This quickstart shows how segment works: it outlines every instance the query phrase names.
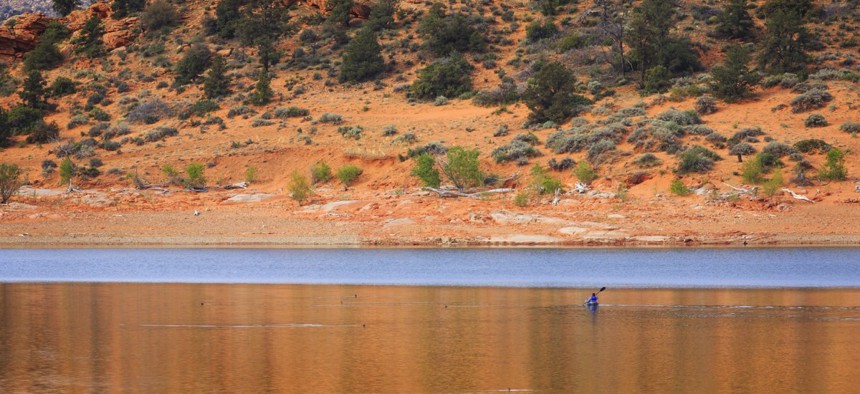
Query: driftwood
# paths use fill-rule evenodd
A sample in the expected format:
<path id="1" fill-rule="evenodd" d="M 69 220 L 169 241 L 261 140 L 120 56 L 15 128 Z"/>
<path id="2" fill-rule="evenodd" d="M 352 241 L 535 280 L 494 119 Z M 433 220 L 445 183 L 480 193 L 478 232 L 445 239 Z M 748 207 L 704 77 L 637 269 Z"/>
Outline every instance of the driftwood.
<path id="1" fill-rule="evenodd" d="M 561 189 L 557 188 L 554 193 L 554 197 L 552 201 L 552 205 L 555 206 L 557 206 L 560 200 L 559 197 Z"/>
<path id="2" fill-rule="evenodd" d="M 757 187 L 755 186 L 748 188 L 736 187 L 731 185 L 727 183 L 723 183 L 728 186 L 732 189 L 739 194 L 748 194 L 753 195 L 757 189 Z"/>
<path id="3" fill-rule="evenodd" d="M 813 200 L 803 195 L 798 194 L 789 189 L 783 187 L 782 191 L 789 193 L 792 197 L 799 200 L 806 201 L 812 203 L 816 203 Z"/>
<path id="4" fill-rule="evenodd" d="M 574 189 L 574 191 L 580 194 L 584 194 L 590 190 L 589 186 L 581 182 L 576 182 Z"/>
<path id="5" fill-rule="evenodd" d="M 507 193 L 515 191 L 511 188 L 501 188 L 475 192 L 473 193 L 468 193 L 457 190 L 443 189 L 439 189 L 430 187 L 426 187 L 423 189 L 437 193 L 439 197 L 446 198 L 464 197 L 469 198 L 480 198 L 488 194 L 492 194 Z"/>
<path id="6" fill-rule="evenodd" d="M 239 182 L 237 183 L 232 184 L 224 186 L 223 185 L 223 189 L 227 190 L 238 189 L 245 189 L 249 186 L 247 182 Z"/>

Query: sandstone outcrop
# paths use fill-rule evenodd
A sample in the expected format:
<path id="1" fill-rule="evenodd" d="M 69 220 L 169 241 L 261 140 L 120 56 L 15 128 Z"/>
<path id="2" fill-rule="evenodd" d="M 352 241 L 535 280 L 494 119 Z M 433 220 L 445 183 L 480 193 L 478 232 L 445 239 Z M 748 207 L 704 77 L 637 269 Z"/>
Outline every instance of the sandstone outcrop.
<path id="1" fill-rule="evenodd" d="M 22 56 L 26 52 L 33 49 L 36 45 L 38 38 L 46 28 L 48 24 L 55 19 L 42 14 L 23 14 L 14 18 L 14 24 L 7 23 L 3 26 L 0 26 L 0 62 L 9 63 Z"/>

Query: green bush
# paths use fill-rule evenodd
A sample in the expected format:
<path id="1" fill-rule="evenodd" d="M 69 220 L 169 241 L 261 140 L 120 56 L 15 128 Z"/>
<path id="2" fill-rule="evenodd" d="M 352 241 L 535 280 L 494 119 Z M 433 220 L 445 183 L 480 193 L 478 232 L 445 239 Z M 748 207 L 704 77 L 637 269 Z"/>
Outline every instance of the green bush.
<path id="1" fill-rule="evenodd" d="M 478 158 L 480 153 L 477 149 L 469 150 L 459 146 L 454 146 L 447 151 L 447 162 L 442 165 L 442 172 L 454 185 L 459 190 L 463 190 L 468 187 L 482 186 L 484 180 L 484 176 L 481 170 Z"/>
<path id="2" fill-rule="evenodd" d="M 132 107 L 126 115 L 126 119 L 130 122 L 134 122 L 148 124 L 152 124 L 164 118 L 167 118 L 174 115 L 172 109 L 164 102 L 158 98 L 153 98 Z"/>
<path id="3" fill-rule="evenodd" d="M 97 15 L 93 14 L 78 33 L 77 38 L 71 42 L 76 45 L 75 49 L 75 53 L 82 54 L 90 58 L 99 58 L 104 52 L 104 43 L 102 37 L 105 31 L 101 20 Z"/>
<path id="4" fill-rule="evenodd" d="M 697 113 L 701 115 L 714 114 L 717 110 L 716 101 L 713 96 L 707 94 L 697 98 L 694 103 L 694 108 Z"/>
<path id="5" fill-rule="evenodd" d="M 514 140 L 508 145 L 500 146 L 492 151 L 491 155 L 497 163 L 501 163 L 540 156 L 542 154 L 530 144 L 520 140 Z"/>
<path id="6" fill-rule="evenodd" d="M 37 124 L 42 123 L 44 114 L 41 110 L 21 104 L 12 107 L 6 115 L 6 121 L 7 125 L 12 132 L 16 134 L 26 134 L 35 128 Z"/>
<path id="7" fill-rule="evenodd" d="M 185 186 L 195 188 L 200 187 L 205 187 L 206 181 L 204 174 L 205 167 L 199 163 L 191 163 L 186 166 L 185 171 L 187 178 L 185 181 Z"/>
<path id="8" fill-rule="evenodd" d="M 434 63 L 419 71 L 418 78 L 410 88 L 410 95 L 421 100 L 433 100 L 440 96 L 449 97 L 457 97 L 471 90 L 471 75 L 472 67 L 459 53 L 452 56 L 436 60 Z"/>
<path id="9" fill-rule="evenodd" d="M 827 91 L 819 89 L 812 89 L 797 96 L 791 100 L 792 112 L 797 113 L 808 111 L 814 109 L 822 108 L 833 99 L 832 95 Z"/>
<path id="10" fill-rule="evenodd" d="M 670 80 L 671 74 L 667 68 L 661 65 L 660 65 L 649 68 L 649 69 L 645 71 L 642 89 L 645 93 L 661 93 L 666 91 L 671 85 Z"/>
<path id="11" fill-rule="evenodd" d="M 484 36 L 479 32 L 480 24 L 476 24 L 465 15 L 459 13 L 445 14 L 442 4 L 436 2 L 431 7 L 426 17 L 422 18 L 419 31 L 426 39 L 425 43 L 429 50 L 438 57 L 450 55 L 454 52 L 461 53 L 470 51 L 481 52 L 485 49 Z"/>
<path id="12" fill-rule="evenodd" d="M 738 162 L 742 162 L 742 156 L 747 156 L 752 155 L 756 153 L 756 151 L 754 147 L 748 143 L 744 142 L 741 142 L 731 147 L 729 154 L 733 155 L 738 157 Z"/>
<path id="13" fill-rule="evenodd" d="M 860 123 L 856 122 L 846 122 L 840 126 L 840 131 L 842 131 L 848 133 L 860 133 Z"/>
<path id="14" fill-rule="evenodd" d="M 58 67 L 63 61 L 63 56 L 56 44 L 66 39 L 70 34 L 69 30 L 63 25 L 56 21 L 49 23 L 46 29 L 39 38 L 39 40 L 35 48 L 26 54 L 24 58 L 24 68 L 26 71 L 35 70 L 45 71 Z"/>
<path id="15" fill-rule="evenodd" d="M 363 171 L 358 167 L 354 165 L 349 164 L 344 166 L 337 170 L 336 176 L 346 188 L 350 186 L 361 175 Z"/>
<path id="16" fill-rule="evenodd" d="M 423 182 L 425 186 L 436 188 L 440 186 L 441 182 L 440 173 L 435 167 L 435 159 L 429 154 L 423 153 L 415 157 L 416 163 L 411 172 L 415 176 Z"/>
<path id="17" fill-rule="evenodd" d="M 662 164 L 662 161 L 653 154 L 651 153 L 645 153 L 638 157 L 639 158 L 634 159 L 632 163 L 640 168 L 650 168 L 658 166 Z"/>
<path id="18" fill-rule="evenodd" d="M 765 195 L 771 197 L 775 195 L 779 192 L 783 185 L 784 181 L 782 171 L 780 168 L 776 168 L 773 173 L 772 178 L 764 182 L 762 189 Z"/>
<path id="19" fill-rule="evenodd" d="M 216 111 L 220 108 L 217 102 L 207 99 L 199 100 L 180 114 L 180 119 L 186 119 L 192 116 L 197 116 L 202 117 L 211 112 Z"/>
<path id="20" fill-rule="evenodd" d="M 250 166 L 246 167 L 244 174 L 244 181 L 248 183 L 251 183 L 257 180 L 257 167 L 252 165 L 253 166 Z"/>
<path id="21" fill-rule="evenodd" d="M 301 175 L 296 171 L 291 172 L 291 179 L 288 188 L 291 194 L 291 198 L 298 202 L 301 206 L 313 193 L 312 189 L 305 176 Z"/>
<path id="22" fill-rule="evenodd" d="M 320 161 L 315 164 L 311 169 L 311 182 L 314 184 L 319 183 L 323 183 L 328 182 L 332 177 L 332 173 L 331 168 L 325 161 Z"/>
<path id="23" fill-rule="evenodd" d="M 670 193 L 680 196 L 686 196 L 692 193 L 692 190 L 685 186 L 685 185 L 681 179 L 674 179 L 670 184 Z"/>
<path id="24" fill-rule="evenodd" d="M 15 164 L 0 163 L 0 204 L 7 204 L 12 195 L 15 194 L 23 183 L 20 176 L 23 175 L 23 170 L 21 169 Z"/>
<path id="25" fill-rule="evenodd" d="M 597 175 L 595 171 L 591 165 L 584 161 L 580 161 L 574 170 L 574 173 L 578 180 L 583 183 L 588 185 L 596 179 L 597 179 Z"/>
<path id="26" fill-rule="evenodd" d="M 535 42 L 554 37 L 558 33 L 558 29 L 551 19 L 547 19 L 542 23 L 536 20 L 526 27 L 526 37 L 529 42 Z"/>
<path id="27" fill-rule="evenodd" d="M 274 116 L 282 119 L 308 116 L 310 113 L 308 109 L 301 108 L 297 107 L 291 107 L 287 108 L 283 107 L 280 107 L 274 110 Z"/>
<path id="28" fill-rule="evenodd" d="M 562 182 L 557 178 L 553 176 L 545 169 L 536 163 L 530 171 L 532 176 L 532 185 L 538 194 L 548 194 L 555 193 L 556 190 L 562 190 Z"/>
<path id="29" fill-rule="evenodd" d="M 762 157 L 758 155 L 752 159 L 747 161 L 743 166 L 742 170 L 741 175 L 745 182 L 752 184 L 757 184 L 761 183 L 764 179 L 764 167 L 762 163 Z"/>
<path id="30" fill-rule="evenodd" d="M 514 197 L 514 204 L 519 207 L 527 207 L 530 199 L 530 194 L 528 190 L 520 190 Z"/>
<path id="31" fill-rule="evenodd" d="M 71 117 L 67 125 L 67 129 L 72 129 L 79 126 L 88 124 L 89 122 L 89 117 L 85 114 L 78 114 L 80 115 L 75 115 Z"/>
<path id="32" fill-rule="evenodd" d="M 847 171 L 844 164 L 845 153 L 835 147 L 827 153 L 826 161 L 820 170 L 818 175 L 820 179 L 825 180 L 844 181 L 847 177 Z"/>
<path id="33" fill-rule="evenodd" d="M 694 145 L 681 153 L 679 157 L 679 163 L 676 172 L 681 175 L 695 172 L 698 173 L 705 173 L 711 170 L 714 165 L 714 161 L 722 159 L 716 153 L 706 148 L 696 145 Z"/>

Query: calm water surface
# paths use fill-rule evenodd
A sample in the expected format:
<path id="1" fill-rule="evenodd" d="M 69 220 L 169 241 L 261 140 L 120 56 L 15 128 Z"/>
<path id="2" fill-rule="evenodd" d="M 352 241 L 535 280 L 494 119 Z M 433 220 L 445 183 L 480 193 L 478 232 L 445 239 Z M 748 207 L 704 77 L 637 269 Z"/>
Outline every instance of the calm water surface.
<path id="1" fill-rule="evenodd" d="M 860 358 L 860 290 L 857 251 L 852 249 L 774 250 L 635 251 L 459 250 L 262 251 L 112 250 L 0 251 L 0 392 L 489 392 L 513 390 L 548 392 L 858 392 L 856 376 Z M 595 311 L 581 305 L 594 282 L 609 286 Z"/>

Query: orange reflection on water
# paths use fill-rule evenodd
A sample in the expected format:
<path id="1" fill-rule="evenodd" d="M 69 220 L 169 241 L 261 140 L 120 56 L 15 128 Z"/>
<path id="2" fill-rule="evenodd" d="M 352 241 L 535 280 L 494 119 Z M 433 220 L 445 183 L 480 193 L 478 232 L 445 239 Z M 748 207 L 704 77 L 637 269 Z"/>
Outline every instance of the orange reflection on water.
<path id="1" fill-rule="evenodd" d="M 848 392 L 855 390 L 854 379 L 860 360 L 860 290 L 662 289 L 611 289 L 601 294 L 602 305 L 594 312 L 580 305 L 591 291 L 576 289 L 178 284 L 110 284 L 0 284 L 0 388 L 4 392 L 87 391 L 168 392 L 470 392 L 514 389 L 574 392 L 689 392 L 774 391 Z"/>

